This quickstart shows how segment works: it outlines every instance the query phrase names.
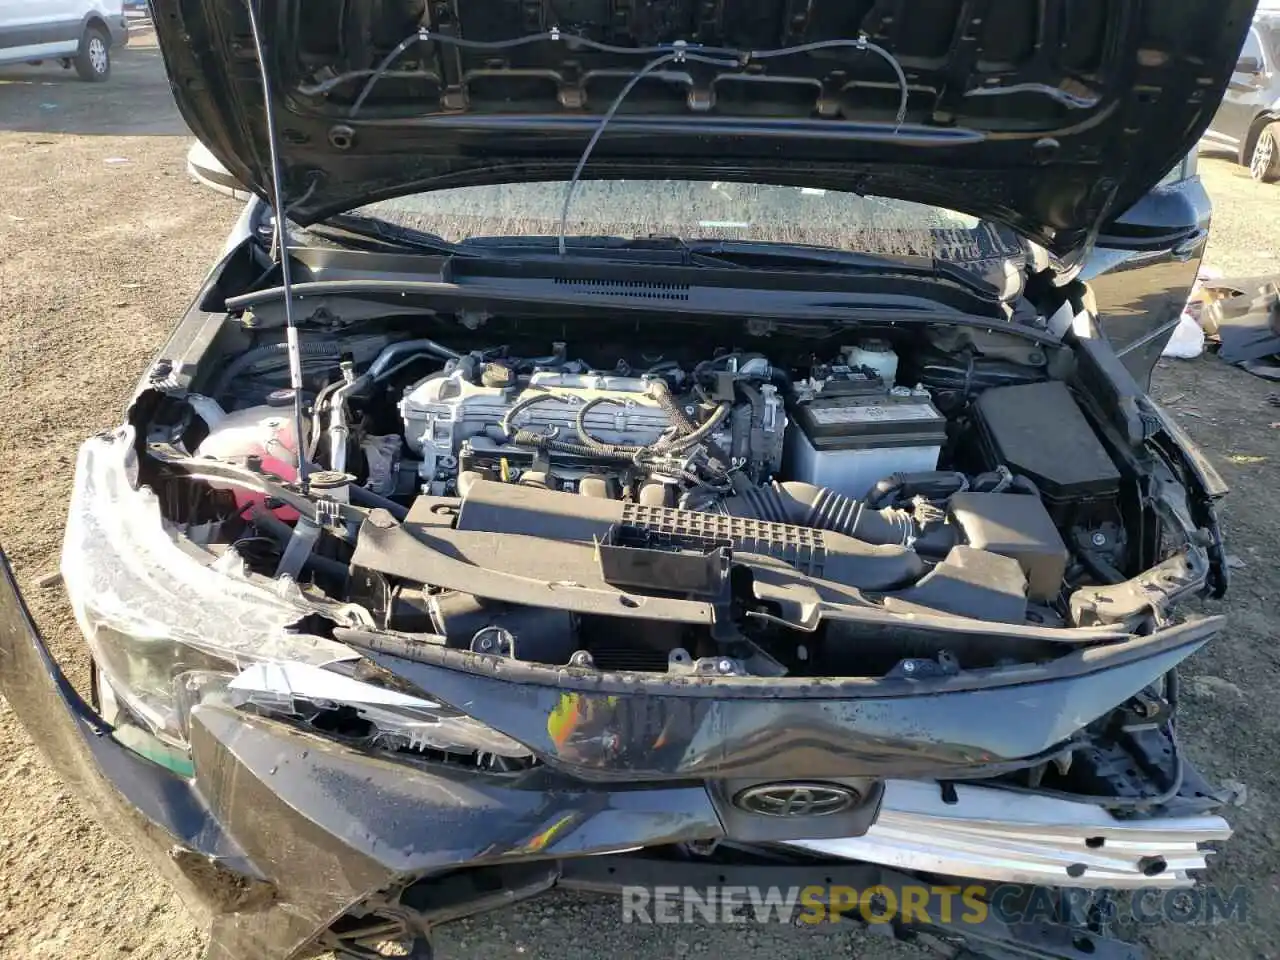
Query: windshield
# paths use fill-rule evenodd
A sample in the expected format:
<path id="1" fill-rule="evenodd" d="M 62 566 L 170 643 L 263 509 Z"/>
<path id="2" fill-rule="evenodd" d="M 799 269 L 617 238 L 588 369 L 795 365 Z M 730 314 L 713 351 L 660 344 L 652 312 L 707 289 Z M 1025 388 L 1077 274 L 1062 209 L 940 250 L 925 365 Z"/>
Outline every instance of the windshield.
<path id="1" fill-rule="evenodd" d="M 567 236 L 660 236 L 699 239 L 754 240 L 814 245 L 894 256 L 919 255 L 972 263 L 1020 253 L 1016 239 L 962 213 L 907 201 L 826 190 L 749 183 L 670 180 L 601 180 L 579 182 L 566 227 Z M 565 192 L 564 182 L 528 182 L 447 189 L 408 196 L 363 206 L 355 212 L 439 235 L 453 243 L 480 236 L 556 236 Z"/>

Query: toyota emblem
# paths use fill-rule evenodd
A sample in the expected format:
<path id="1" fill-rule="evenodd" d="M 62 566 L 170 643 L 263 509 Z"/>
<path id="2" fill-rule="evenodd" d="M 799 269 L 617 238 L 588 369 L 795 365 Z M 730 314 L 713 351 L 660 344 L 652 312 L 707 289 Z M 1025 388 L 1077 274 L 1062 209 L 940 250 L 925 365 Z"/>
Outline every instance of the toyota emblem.
<path id="1" fill-rule="evenodd" d="M 734 805 L 745 811 L 765 816 L 794 819 L 827 816 L 845 811 L 859 802 L 860 796 L 856 791 L 838 784 L 793 782 L 762 785 L 741 790 L 733 799 Z"/>

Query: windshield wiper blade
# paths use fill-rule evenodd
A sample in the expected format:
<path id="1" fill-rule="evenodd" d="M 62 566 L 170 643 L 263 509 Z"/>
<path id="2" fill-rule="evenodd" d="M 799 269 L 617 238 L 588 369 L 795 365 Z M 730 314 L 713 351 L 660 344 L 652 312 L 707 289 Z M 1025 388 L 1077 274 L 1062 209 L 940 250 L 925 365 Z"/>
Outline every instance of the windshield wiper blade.
<path id="1" fill-rule="evenodd" d="M 464 249 L 438 235 L 395 224 L 375 217 L 346 213 L 330 216 L 324 221 L 307 227 L 306 232 L 331 239 L 343 239 L 338 234 L 345 234 L 419 251 L 448 255 L 479 256 L 477 251 Z"/>
<path id="2" fill-rule="evenodd" d="M 817 266 L 840 270 L 905 273 L 913 275 L 953 281 L 992 298 L 999 298 L 999 290 L 984 278 L 960 265 L 943 259 L 912 255 L 899 257 L 833 248 L 749 240 L 704 239 L 685 241 L 689 252 L 743 265 L 772 267 L 793 265 L 803 267 Z"/>
<path id="3" fill-rule="evenodd" d="M 461 244 L 466 250 L 481 249 L 507 252 L 530 251 L 542 254 L 555 254 L 558 260 L 580 258 L 607 260 L 619 254 L 637 254 L 651 262 L 677 262 L 681 265 L 716 267 L 728 269 L 744 269 L 745 265 L 729 260 L 717 258 L 693 249 L 681 237 L 660 235 L 625 237 L 609 235 L 589 236 L 572 236 L 566 238 L 566 253 L 563 257 L 558 254 L 558 238 L 553 236 L 533 235 L 516 236 L 484 236 L 468 238 Z"/>

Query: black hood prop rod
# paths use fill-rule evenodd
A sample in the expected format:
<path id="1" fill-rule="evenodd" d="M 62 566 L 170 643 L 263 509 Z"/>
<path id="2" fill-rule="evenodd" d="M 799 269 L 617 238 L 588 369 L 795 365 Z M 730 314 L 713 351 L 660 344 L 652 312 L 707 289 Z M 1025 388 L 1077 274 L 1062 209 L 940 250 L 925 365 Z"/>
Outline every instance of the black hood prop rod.
<path id="1" fill-rule="evenodd" d="M 256 0 L 245 0 L 263 88 L 263 101 L 272 175 L 271 203 L 275 233 L 274 244 L 280 263 L 290 385 L 293 395 L 294 436 L 298 438 L 304 437 L 302 364 L 298 330 L 293 311 L 291 266 L 288 245 L 288 235 L 279 144 L 266 46 L 260 27 Z M 298 455 L 298 484 L 304 494 L 308 491 L 309 483 L 307 457 Z"/>

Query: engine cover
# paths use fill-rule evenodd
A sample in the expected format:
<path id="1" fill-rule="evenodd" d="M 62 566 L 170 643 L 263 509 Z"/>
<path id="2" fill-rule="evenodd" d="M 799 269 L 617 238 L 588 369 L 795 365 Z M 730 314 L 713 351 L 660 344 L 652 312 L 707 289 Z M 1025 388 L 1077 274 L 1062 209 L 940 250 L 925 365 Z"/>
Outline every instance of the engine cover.
<path id="1" fill-rule="evenodd" d="M 604 397 L 614 402 L 595 405 L 585 418 L 585 426 L 592 437 L 604 443 L 640 446 L 655 443 L 672 426 L 669 415 L 649 393 L 646 378 L 600 373 L 538 372 L 512 386 L 487 386 L 475 383 L 460 370 L 427 378 L 407 390 L 400 403 L 407 445 L 422 456 L 421 477 L 429 483 L 450 476 L 465 442 L 478 454 L 501 453 L 508 445 L 501 423 L 511 409 L 518 407 L 510 426 L 543 433 L 558 431 L 559 438 L 576 442 L 576 419 L 583 404 Z M 760 460 L 775 470 L 780 466 L 785 418 L 781 400 L 769 386 L 762 391 L 766 408 L 760 432 L 765 450 L 751 451 L 751 407 L 743 403 L 709 439 L 745 461 Z M 689 412 L 692 401 L 682 403 Z"/>

